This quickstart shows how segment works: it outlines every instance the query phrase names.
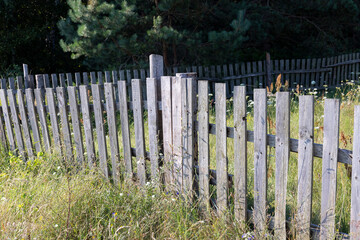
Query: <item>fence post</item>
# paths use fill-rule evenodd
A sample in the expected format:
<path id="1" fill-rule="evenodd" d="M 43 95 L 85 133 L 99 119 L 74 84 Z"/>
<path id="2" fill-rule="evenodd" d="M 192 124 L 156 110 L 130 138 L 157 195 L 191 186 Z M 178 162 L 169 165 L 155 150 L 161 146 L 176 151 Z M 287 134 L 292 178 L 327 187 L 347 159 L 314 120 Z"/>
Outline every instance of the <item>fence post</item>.
<path id="1" fill-rule="evenodd" d="M 160 152 L 162 148 L 163 144 L 162 123 L 162 111 L 158 107 L 158 101 L 161 101 L 161 77 L 164 76 L 164 64 L 162 55 L 151 54 L 149 57 L 150 67 L 150 78 L 146 78 L 146 90 L 148 90 L 147 95 L 147 100 L 156 106 L 148 107 L 148 109 L 152 109 L 155 113 L 149 115 L 149 120 L 155 124 L 152 128 L 152 133 L 149 137 L 153 143 L 152 147 L 151 152 L 156 153 Z M 154 178 L 158 168 L 158 165 L 154 162 L 158 161 L 153 154 L 152 161 L 152 173 Z M 151 92 L 151 88 L 156 88 L 156 91 L 149 93 L 149 89 Z M 152 95 L 149 100 L 150 93 Z"/>
<path id="2" fill-rule="evenodd" d="M 272 82 L 271 75 L 271 58 L 270 53 L 266 52 L 266 59 L 265 63 L 266 73 L 266 83 L 270 90 L 271 82 Z"/>

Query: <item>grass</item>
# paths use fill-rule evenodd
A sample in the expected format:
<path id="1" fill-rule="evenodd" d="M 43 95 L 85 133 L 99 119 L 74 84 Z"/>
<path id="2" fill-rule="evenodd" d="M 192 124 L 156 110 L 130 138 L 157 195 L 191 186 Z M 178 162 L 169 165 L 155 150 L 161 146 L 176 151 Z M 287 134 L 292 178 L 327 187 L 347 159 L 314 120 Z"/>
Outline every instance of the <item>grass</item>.
<path id="1" fill-rule="evenodd" d="M 25 163 L 18 157 L 2 153 L 0 181 L 0 239 L 7 239 L 209 239 L 233 239 L 247 231 L 234 221 L 226 222 L 212 214 L 205 220 L 200 216 L 196 204 L 191 204 L 176 195 L 159 190 L 149 182 L 144 189 L 133 183 L 123 182 L 117 187 L 104 179 L 98 169 L 78 171 L 62 161 L 52 156 L 40 155 L 34 159 Z"/>
<path id="2" fill-rule="evenodd" d="M 184 239 L 241 238 L 244 233 L 252 234 L 248 226 L 237 223 L 231 215 L 227 221 L 217 218 L 213 211 L 206 219 L 199 214 L 196 202 L 192 204 L 177 196 L 157 189 L 150 183 L 143 189 L 133 183 L 123 182 L 117 187 L 102 178 L 99 169 L 75 171 L 72 166 L 61 160 L 54 154 L 49 156 L 41 155 L 24 164 L 19 157 L 2 151 L 0 166 L 0 238 L 5 239 L 46 239 L 51 238 L 66 239 L 168 239 L 179 238 Z M 313 91 L 308 94 L 315 94 L 315 130 L 314 143 L 322 143 L 323 107 L 325 98 L 335 97 L 341 99 L 340 134 L 340 147 L 352 150 L 353 112 L 354 105 L 359 103 L 360 88 L 350 83 L 340 88 L 319 92 Z M 348 169 L 344 164 L 338 163 L 336 219 L 336 227 L 338 231 L 349 233 L 351 180 L 348 175 Z M 290 159 L 287 192 L 287 218 L 293 221 L 296 213 L 297 185 L 297 154 L 291 153 Z M 321 182 L 322 160 L 314 157 L 312 223 L 320 224 Z M 275 182 L 275 149 L 268 147 L 268 214 L 274 216 Z M 298 124 L 299 120 L 298 97 L 305 92 L 293 92 L 291 106 L 291 138 L 298 138 Z M 248 209 L 253 208 L 253 144 L 248 142 Z M 275 115 L 276 105 L 274 97 L 270 97 L 268 104 L 268 134 L 275 134 Z M 234 172 L 234 148 L 233 139 L 228 139 L 227 144 L 229 168 L 229 174 Z M 210 167 L 216 170 L 215 136 L 210 135 Z M 252 100 L 248 99 L 248 129 L 253 130 L 253 107 Z M 233 127 L 233 117 L 232 100 L 228 100 L 227 125 Z M 146 111 L 144 117 L 146 146 L 149 146 Z M 130 121 L 132 148 L 135 142 L 133 121 Z M 215 114 L 213 104 L 210 110 L 210 122 L 215 124 Z M 121 129 L 119 124 L 119 148 L 122 157 Z M 132 165 L 136 168 L 135 158 Z"/>

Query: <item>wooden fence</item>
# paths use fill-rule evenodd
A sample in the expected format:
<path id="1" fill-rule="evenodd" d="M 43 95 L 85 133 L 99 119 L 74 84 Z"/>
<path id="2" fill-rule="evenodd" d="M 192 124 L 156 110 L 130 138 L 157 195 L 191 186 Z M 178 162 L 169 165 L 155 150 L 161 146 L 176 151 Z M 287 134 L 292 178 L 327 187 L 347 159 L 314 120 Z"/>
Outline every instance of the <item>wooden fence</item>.
<path id="1" fill-rule="evenodd" d="M 50 87 L 43 88 L 38 84 L 44 82 L 43 75 L 35 75 L 39 88 L 20 88 L 0 89 L 0 138 L 3 145 L 27 159 L 39 152 L 59 152 L 79 165 L 98 166 L 106 178 L 111 178 L 116 185 L 122 176 L 128 179 L 136 178 L 141 185 L 152 179 L 157 184 L 164 174 L 165 187 L 174 188 L 190 199 L 198 199 L 204 212 L 212 206 L 210 184 L 216 184 L 216 197 L 214 204 L 220 216 L 225 215 L 229 209 L 229 189 L 234 188 L 234 214 L 238 221 L 253 221 L 255 230 L 259 234 L 268 227 L 273 227 L 276 239 L 286 239 L 286 192 L 289 156 L 290 152 L 298 152 L 298 191 L 296 225 L 296 239 L 309 239 L 311 233 L 314 238 L 329 239 L 339 234 L 335 229 L 335 213 L 337 162 L 352 164 L 351 235 L 342 234 L 343 238 L 359 239 L 360 233 L 360 179 L 360 106 L 355 107 L 354 123 L 353 152 L 339 148 L 339 125 L 340 101 L 335 99 L 326 99 L 324 113 L 324 145 L 314 143 L 314 96 L 300 96 L 299 105 L 300 116 L 299 125 L 299 139 L 290 139 L 290 92 L 278 92 L 276 96 L 276 136 L 267 134 L 267 89 L 254 89 L 254 132 L 247 129 L 247 118 L 246 86 L 234 86 L 234 127 L 226 127 L 226 83 L 215 83 L 215 124 L 209 124 L 209 98 L 208 89 L 211 82 L 206 80 L 197 81 L 192 74 L 180 74 L 176 77 L 162 76 L 162 67 L 152 69 L 152 78 L 146 79 L 146 92 L 147 102 L 143 100 L 141 79 L 131 79 L 131 98 L 128 97 L 127 81 L 115 79 L 102 85 L 97 83 L 89 85 Z M 321 226 L 318 230 L 310 223 L 311 216 L 313 171 L 313 156 L 322 158 Z M 274 147 L 276 152 L 275 214 L 272 224 L 268 225 L 267 202 L 267 146 Z M 250 215 L 247 207 L 247 142 L 254 142 L 254 208 Z M 227 138 L 234 140 L 234 175 L 228 175 Z M 216 170 L 210 170 L 210 134 L 216 135 Z M 133 116 L 135 143 L 131 143 L 130 118 L 129 113 Z M 146 151 L 145 132 L 148 131 L 149 152 Z M 120 121 L 122 152 L 119 147 L 119 123 Z M 144 115 L 146 109 L 148 129 L 144 128 Z M 110 173 L 107 165 L 111 166 Z"/>
<path id="2" fill-rule="evenodd" d="M 288 81 L 288 89 L 294 89 L 299 85 L 299 89 L 324 89 L 326 85 L 329 88 L 340 86 L 348 81 L 353 81 L 359 84 L 360 70 L 360 53 L 351 53 L 342 55 L 324 58 L 300 59 L 293 59 L 271 60 L 269 53 L 266 60 L 253 62 L 243 62 L 232 64 L 205 66 L 199 66 L 185 67 L 183 66 L 163 68 L 163 72 L 165 76 L 174 76 L 178 73 L 187 72 L 195 72 L 200 79 L 210 80 L 209 91 L 214 94 L 215 90 L 215 82 L 226 82 L 227 98 L 233 96 L 234 86 L 239 85 L 247 85 L 247 94 L 252 94 L 252 89 L 266 87 L 275 82 L 277 75 L 282 74 L 282 84 Z M 126 80 L 129 88 L 128 95 L 131 96 L 131 79 L 140 79 L 144 90 L 146 78 L 150 77 L 150 69 L 131 69 L 115 71 L 67 74 L 59 74 L 60 81 L 54 79 L 54 75 L 51 75 L 51 79 L 46 74 L 44 75 L 45 83 L 41 83 L 43 86 L 55 88 L 59 86 L 69 86 L 93 83 L 103 84 L 105 74 L 105 81 L 116 83 L 115 79 Z M 28 67 L 24 63 L 24 78 L 29 80 L 24 82 L 25 88 L 37 86 L 32 77 L 28 78 Z M 7 85 L 11 88 L 11 82 L 3 81 L 3 87 Z M 153 58 L 153 62 L 160 61 L 156 54 Z M 144 91 L 143 98 L 145 99 L 146 95 Z M 81 74 L 84 78 L 81 82 Z M 75 78 L 75 83 L 72 79 Z M 91 80 L 89 81 L 89 75 Z"/>

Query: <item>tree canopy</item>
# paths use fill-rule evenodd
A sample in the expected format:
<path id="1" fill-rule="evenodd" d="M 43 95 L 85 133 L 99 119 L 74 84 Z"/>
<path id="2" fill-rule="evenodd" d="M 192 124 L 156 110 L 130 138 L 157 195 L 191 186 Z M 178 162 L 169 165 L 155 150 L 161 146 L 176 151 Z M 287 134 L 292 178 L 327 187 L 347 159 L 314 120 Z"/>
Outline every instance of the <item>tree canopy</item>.
<path id="1" fill-rule="evenodd" d="M 294 58 L 319 57 L 355 51 L 360 48 L 360 0 L 307 0 L 303 1 L 289 0 L 243 1 L 237 0 L 109 0 L 44 0 L 18 1 L 0 0 L 0 72 L 27 62 L 35 71 L 72 71 L 82 69 L 98 70 L 111 67 L 140 66 L 147 65 L 148 54 L 155 53 L 163 55 L 166 65 L 218 64 L 246 60 L 263 60 L 266 51 L 270 52 L 273 58 Z"/>

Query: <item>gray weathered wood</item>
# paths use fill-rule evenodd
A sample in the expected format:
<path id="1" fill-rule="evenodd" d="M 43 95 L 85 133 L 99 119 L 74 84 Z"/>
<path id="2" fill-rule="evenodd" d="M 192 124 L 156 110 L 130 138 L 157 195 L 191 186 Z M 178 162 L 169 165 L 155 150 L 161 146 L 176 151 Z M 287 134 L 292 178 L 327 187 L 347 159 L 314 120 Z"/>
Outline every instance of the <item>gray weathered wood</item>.
<path id="1" fill-rule="evenodd" d="M 352 240 L 360 239 L 360 201 L 359 203 L 360 195 L 360 138 L 360 105 L 356 105 L 354 111 L 354 123 L 353 146 L 353 161 L 352 168 L 351 191 L 351 208 L 350 231 L 350 235 Z"/>
<path id="2" fill-rule="evenodd" d="M 72 123 L 72 127 L 74 135 L 74 142 L 76 153 L 76 155 L 77 165 L 81 167 L 84 162 L 84 152 L 82 136 L 80 121 L 79 116 L 78 101 L 77 97 L 76 88 L 75 86 L 70 86 L 66 89 L 68 90 L 69 102 L 71 118 Z"/>
<path id="3" fill-rule="evenodd" d="M 0 99 L 2 107 L 5 124 L 6 128 L 7 136 L 9 143 L 10 149 L 11 151 L 15 151 L 16 149 L 16 147 L 13 133 L 12 124 L 10 117 L 9 109 L 8 107 L 8 103 L 6 95 L 6 90 L 4 89 L 0 89 Z"/>
<path id="4" fill-rule="evenodd" d="M 57 86 L 58 88 L 58 79 L 56 74 L 52 74 L 51 76 L 52 80 L 52 86 L 55 92 L 56 88 Z"/>
<path id="5" fill-rule="evenodd" d="M 24 86 L 23 79 L 21 76 L 17 76 L 16 83 L 17 81 L 17 87 L 18 89 L 23 91 L 24 90 Z"/>
<path id="6" fill-rule="evenodd" d="M 115 185 L 118 185 L 120 182 L 120 177 L 119 160 L 120 162 L 119 153 L 118 132 L 117 128 L 116 119 L 116 106 L 114 97 L 114 93 L 113 84 L 108 82 L 104 84 L 104 87 L 106 104 L 107 120 L 109 132 L 110 146 L 111 157 L 112 163 L 112 177 Z"/>
<path id="7" fill-rule="evenodd" d="M 132 157 L 131 152 L 130 131 L 128 114 L 127 95 L 126 80 L 122 80 L 118 82 L 119 106 L 120 108 L 121 127 L 122 137 L 123 148 L 125 167 L 125 174 L 127 179 L 131 179 L 133 175 Z"/>
<path id="8" fill-rule="evenodd" d="M 173 152 L 172 127 L 172 97 L 171 77 L 161 77 L 161 82 L 162 102 L 161 100 L 162 106 L 162 120 L 163 142 L 164 160 L 164 164 L 165 182 L 168 187 L 172 184 L 173 171 L 172 173 L 172 156 Z"/>
<path id="9" fill-rule="evenodd" d="M 313 161 L 314 118 L 314 97 L 309 95 L 307 96 L 300 96 L 299 101 L 299 132 L 298 155 L 298 184 L 297 207 L 297 218 L 296 231 L 297 239 L 310 239 L 310 226 L 312 205 Z"/>
<path id="10" fill-rule="evenodd" d="M 224 83 L 215 83 L 215 99 L 216 103 L 215 107 L 216 113 L 216 162 L 217 192 L 217 210 L 219 215 L 224 215 L 227 209 L 228 199 L 228 191 L 229 189 L 227 176 L 228 178 L 227 167 L 228 169 L 227 150 L 226 125 L 226 87 Z"/>
<path id="11" fill-rule="evenodd" d="M 67 86 L 73 86 L 72 74 L 70 73 L 66 73 Z"/>
<path id="12" fill-rule="evenodd" d="M 27 64 L 23 64 L 23 72 L 25 85 L 25 89 L 28 88 L 29 88 L 29 73 L 28 66 Z"/>
<path id="13" fill-rule="evenodd" d="M 12 89 L 8 89 L 7 91 L 10 108 L 11 113 L 11 117 L 14 128 L 14 130 L 16 138 L 17 145 L 17 149 L 22 157 L 25 157 L 25 153 L 24 141 L 23 141 L 21 128 L 18 116 L 19 116 L 17 109 L 16 102 L 16 100 L 14 96 L 13 91 Z"/>
<path id="14" fill-rule="evenodd" d="M 53 88 L 46 88 L 46 96 L 48 109 L 50 117 L 51 126 L 52 130 L 53 143 L 54 149 L 55 150 L 58 152 L 62 151 L 61 150 L 61 144 L 59 128 L 58 122 L 57 111 L 54 98 L 54 92 Z"/>
<path id="15" fill-rule="evenodd" d="M 100 167 L 105 177 L 108 178 L 107 158 L 108 158 L 106 142 L 104 125 L 103 114 L 103 109 L 101 99 L 101 95 L 100 90 L 101 86 L 98 84 L 92 84 L 91 86 L 92 92 L 94 111 L 96 127 L 97 138 L 99 154 L 100 162 Z"/>
<path id="16" fill-rule="evenodd" d="M 255 89 L 254 92 L 254 223 L 256 232 L 261 235 L 266 230 L 267 214 L 266 202 L 267 200 L 267 114 L 267 94 L 266 89 Z"/>
<path id="17" fill-rule="evenodd" d="M 276 161 L 275 184 L 275 227 L 274 227 L 276 239 L 286 239 L 286 202 L 288 167 L 289 158 L 290 154 L 290 96 L 289 92 L 277 92 L 276 97 L 276 140 L 275 155 Z"/>
<path id="18" fill-rule="evenodd" d="M 66 87 L 66 83 L 65 76 L 62 72 L 61 74 L 59 74 L 60 83 L 60 87 Z"/>
<path id="19" fill-rule="evenodd" d="M 246 135 L 247 128 L 246 111 L 247 113 L 246 96 L 246 86 L 236 86 L 234 90 L 234 211 L 236 219 L 244 224 L 247 220 L 247 200 L 246 196 L 247 192 L 247 133 Z"/>
<path id="20" fill-rule="evenodd" d="M 22 91 L 18 91 L 17 94 L 18 106 L 21 119 L 21 123 L 24 137 L 24 139 L 27 151 L 28 157 L 32 157 L 34 155 L 33 150 L 32 138 L 30 132 L 30 130 L 28 124 L 28 120 L 29 118 L 26 112 L 25 108 L 24 99 L 24 95 Z M 2 122 L 0 122 L 0 128 L 2 127 Z M 0 129 L 0 133 L 0 135 L 2 130 L 3 132 L 3 129 Z"/>
<path id="21" fill-rule="evenodd" d="M 95 152 L 93 136 L 93 130 L 91 120 L 91 114 L 89 106 L 88 90 L 88 86 L 86 85 L 82 85 L 79 87 L 81 102 L 81 109 L 83 120 L 84 131 L 86 147 L 87 158 L 88 160 L 88 165 L 90 169 L 94 166 L 95 160 Z"/>
<path id="22" fill-rule="evenodd" d="M 150 160 L 151 164 L 151 177 L 154 182 L 158 181 L 160 176 L 159 175 L 159 129 L 158 108 L 157 79 L 153 78 L 146 78 L 147 88 L 147 94 L 148 116 L 148 120 L 149 142 Z"/>
<path id="23" fill-rule="evenodd" d="M 41 128 L 42 138 L 43 136 L 44 151 L 49 152 L 50 152 L 51 148 L 50 139 L 47 122 L 47 116 L 44 105 L 43 100 L 43 92 L 42 94 L 43 89 L 36 88 L 34 91 L 35 94 L 36 104 L 38 114 Z"/>
<path id="24" fill-rule="evenodd" d="M 209 116 L 208 85 L 208 81 L 200 80 L 198 83 L 198 91 L 199 89 L 198 98 L 199 113 L 198 111 L 199 131 L 198 133 L 199 137 L 199 155 L 198 159 L 199 171 L 199 193 L 200 209 L 203 211 L 210 211 L 210 197 L 209 174 L 209 166 L 210 162 L 209 147 Z"/>
<path id="25" fill-rule="evenodd" d="M 71 161 L 73 156 L 72 151 L 72 146 L 70 130 L 68 118 L 67 103 L 66 99 L 65 88 L 63 87 L 58 87 L 56 88 L 57 96 L 59 113 L 60 113 L 61 130 L 61 134 L 63 139 L 62 144 L 63 142 L 64 152 L 64 157 L 69 161 Z"/>
<path id="26" fill-rule="evenodd" d="M 145 154 L 145 144 L 144 131 L 143 112 L 142 97 L 141 84 L 140 79 L 132 79 L 132 91 L 133 109 L 134 117 L 135 139 L 136 150 L 137 168 L 137 176 L 139 181 L 141 185 L 145 185 L 146 181 L 146 177 Z"/>
<path id="27" fill-rule="evenodd" d="M 41 151 L 41 143 L 38 125 L 37 117 L 35 111 L 33 89 L 29 88 L 25 90 L 26 98 L 26 102 L 28 113 L 28 118 L 30 122 L 30 125 L 32 130 L 33 142 L 35 149 L 36 153 L 42 152 Z"/>
<path id="28" fill-rule="evenodd" d="M 172 115 L 173 149 L 173 173 L 174 179 L 173 177 L 175 187 L 177 191 L 181 192 L 183 185 L 183 142 L 182 144 L 183 127 L 182 120 L 187 117 L 183 116 L 182 115 L 183 104 L 182 103 L 183 99 L 187 97 L 182 95 L 185 93 L 181 91 L 186 85 L 186 79 L 179 77 L 172 77 Z"/>
<path id="29" fill-rule="evenodd" d="M 333 239 L 335 235 L 335 209 L 336 195 L 337 173 L 337 165 L 339 141 L 339 131 L 340 109 L 340 99 L 326 99 L 324 109 L 324 138 L 323 151 L 322 164 L 323 162 L 322 171 L 322 181 L 321 204 L 321 216 L 320 239 Z"/>

